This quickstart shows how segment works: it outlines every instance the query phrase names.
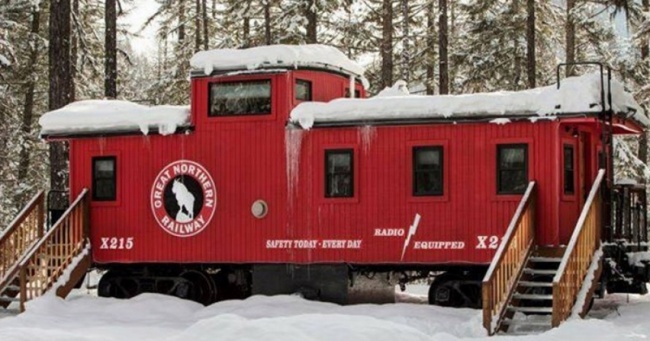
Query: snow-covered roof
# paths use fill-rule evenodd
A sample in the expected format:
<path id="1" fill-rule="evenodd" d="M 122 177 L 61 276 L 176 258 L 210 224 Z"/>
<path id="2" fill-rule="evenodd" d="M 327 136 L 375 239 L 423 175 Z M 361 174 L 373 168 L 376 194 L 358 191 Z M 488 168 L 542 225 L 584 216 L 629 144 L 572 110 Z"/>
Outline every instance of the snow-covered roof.
<path id="1" fill-rule="evenodd" d="M 567 78 L 561 81 L 560 90 L 555 85 L 516 92 L 506 91 L 460 95 L 445 95 L 429 96 L 400 94 L 398 90 L 384 91 L 378 96 L 367 99 L 341 98 L 326 103 L 318 102 L 305 102 L 293 109 L 290 120 L 308 130 L 316 123 L 363 122 L 382 120 L 394 121 L 420 119 L 458 119 L 511 117 L 529 118 L 533 121 L 570 115 L 596 113 L 601 112 L 601 83 L 599 74 L 589 74 L 583 76 Z M 650 121 L 645 115 L 643 110 L 630 93 L 626 91 L 621 83 L 612 79 L 611 87 L 612 97 L 612 105 L 614 112 L 628 114 L 639 123 L 646 126 L 650 125 Z M 605 91 L 607 92 L 607 82 L 605 81 Z"/>
<path id="2" fill-rule="evenodd" d="M 359 77 L 363 82 L 367 83 L 363 77 L 364 68 L 350 59 L 343 53 L 335 47 L 318 44 L 309 44 L 305 45 L 274 45 L 254 47 L 245 49 L 217 49 L 198 52 L 190 60 L 191 68 L 201 71 L 206 75 L 210 75 L 215 71 L 224 71 L 248 69 L 259 69 L 285 67 L 291 68 L 304 67 L 313 67 L 330 69 Z"/>
<path id="3" fill-rule="evenodd" d="M 173 134 L 179 127 L 189 126 L 190 110 L 189 106 L 147 106 L 131 102 L 118 100 L 84 100 L 82 101 L 74 102 L 62 108 L 43 114 L 39 120 L 42 136 L 60 136 L 88 134 L 141 132 L 146 135 L 150 130 L 154 130 L 163 135 Z"/>

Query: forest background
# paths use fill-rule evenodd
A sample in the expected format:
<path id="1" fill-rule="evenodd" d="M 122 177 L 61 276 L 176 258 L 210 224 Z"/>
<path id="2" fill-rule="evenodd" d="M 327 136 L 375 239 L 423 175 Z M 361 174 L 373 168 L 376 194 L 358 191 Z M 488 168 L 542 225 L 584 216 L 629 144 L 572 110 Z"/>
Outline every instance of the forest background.
<path id="1" fill-rule="evenodd" d="M 556 67 L 560 62 L 597 61 L 607 64 L 646 109 L 650 103 L 650 0 L 209 0 L 155 0 L 153 13 L 134 29 L 120 20 L 144 2 L 133 0 L 0 0 L 0 147 L 0 230 L 38 189 L 65 190 L 67 182 L 67 151 L 64 143 L 46 144 L 38 138 L 38 119 L 41 114 L 80 99 L 114 98 L 149 104 L 187 104 L 189 100 L 189 59 L 197 51 L 218 48 L 242 48 L 262 45 L 320 43 L 335 46 L 367 68 L 371 95 L 401 79 L 407 82 L 412 93 L 431 94 L 461 94 L 501 90 L 519 90 L 556 83 Z M 647 162 L 648 137 L 616 139 L 617 176 L 644 182 L 650 178 Z M 565 68 L 561 75 L 568 76 L 593 71 L 579 68 Z"/>

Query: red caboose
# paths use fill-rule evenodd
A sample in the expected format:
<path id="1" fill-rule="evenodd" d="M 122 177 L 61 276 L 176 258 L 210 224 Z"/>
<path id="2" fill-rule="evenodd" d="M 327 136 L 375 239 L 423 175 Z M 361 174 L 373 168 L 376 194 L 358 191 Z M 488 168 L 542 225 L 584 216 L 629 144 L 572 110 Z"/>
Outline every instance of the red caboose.
<path id="1" fill-rule="evenodd" d="M 43 117 L 43 135 L 50 139 L 64 139 L 70 142 L 70 190 L 73 198 L 85 188 L 91 189 L 90 230 L 93 264 L 108 271 L 99 285 L 100 296 L 130 297 L 142 292 L 163 292 L 204 302 L 262 294 L 301 293 L 336 302 L 349 302 L 361 279 L 377 273 L 390 273 L 401 282 L 443 271 L 432 284 L 431 303 L 475 307 L 481 304 L 481 282 L 523 198 L 534 196 L 534 234 L 535 245 L 556 249 L 568 244 L 599 170 L 611 159 L 603 133 L 638 133 L 647 122 L 639 105 L 614 81 L 608 107 L 598 77 L 587 76 L 564 80 L 559 91 L 554 86 L 526 91 L 454 96 L 411 96 L 390 91 L 366 100 L 361 69 L 333 48 L 306 45 L 299 47 L 281 46 L 206 52 L 193 57 L 191 107 L 146 108 L 118 101 L 80 102 Z M 600 113 L 605 110 L 612 113 L 607 122 Z"/>

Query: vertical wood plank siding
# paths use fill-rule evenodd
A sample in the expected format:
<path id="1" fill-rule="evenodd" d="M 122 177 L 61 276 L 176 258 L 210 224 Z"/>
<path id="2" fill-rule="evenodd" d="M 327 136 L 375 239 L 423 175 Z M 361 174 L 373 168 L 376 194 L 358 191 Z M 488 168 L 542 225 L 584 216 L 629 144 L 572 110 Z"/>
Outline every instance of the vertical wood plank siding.
<path id="1" fill-rule="evenodd" d="M 312 81 L 314 98 L 325 100 L 341 96 L 349 84 L 349 78 L 321 72 L 301 70 L 267 75 L 273 82 L 273 115 L 263 117 L 207 118 L 208 79 L 193 79 L 192 112 L 195 131 L 190 134 L 111 137 L 73 140 L 71 192 L 77 193 L 84 187 L 91 187 L 91 156 L 115 155 L 117 159 L 117 202 L 91 202 L 93 258 L 97 262 L 276 263 L 284 262 L 313 263 L 347 262 L 355 263 L 464 264 L 468 263 L 489 264 L 498 245 L 487 240 L 486 248 L 478 248 L 480 235 L 501 239 L 522 195 L 496 196 L 496 148 L 499 143 L 528 143 L 528 180 L 536 180 L 538 192 L 537 239 L 541 244 L 559 244 L 558 166 L 561 159 L 557 152 L 559 121 L 517 122 L 501 125 L 487 123 L 333 128 L 317 128 L 302 132 L 298 179 L 292 197 L 288 192 L 285 144 L 285 127 L 291 106 L 297 104 L 293 97 L 293 83 L 296 78 Z M 217 201 L 214 217 L 207 228 L 195 236 L 184 238 L 173 237 L 156 224 L 151 211 L 151 190 L 155 177 L 167 164 L 180 159 L 192 160 L 201 164 L 209 171 L 216 185 Z M 412 146 L 428 144 L 444 145 L 444 195 L 440 197 L 412 197 Z M 355 149 L 355 199 L 341 200 L 324 198 L 324 149 L 342 146 Z M 326 249 L 319 246 L 313 249 L 287 248 L 266 248 L 267 240 L 361 240 L 361 248 Z M 101 248 L 101 238 L 133 238 L 134 244 L 131 250 L 107 250 Z M 261 220 L 251 214 L 252 202 L 262 199 L 268 204 L 268 214 Z M 417 248 L 423 242 L 456 242 L 464 247 L 455 249 Z M 411 238 L 402 260 L 402 250 L 417 213 L 421 216 L 417 231 Z M 402 229 L 401 236 L 374 236 L 375 229 Z M 231 79 L 247 79 L 253 76 L 238 76 Z"/>

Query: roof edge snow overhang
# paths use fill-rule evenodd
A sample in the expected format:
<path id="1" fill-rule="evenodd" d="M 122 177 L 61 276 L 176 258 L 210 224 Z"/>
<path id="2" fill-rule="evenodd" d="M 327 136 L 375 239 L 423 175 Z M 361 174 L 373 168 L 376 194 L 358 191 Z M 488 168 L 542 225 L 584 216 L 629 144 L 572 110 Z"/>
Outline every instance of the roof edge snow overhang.
<path id="1" fill-rule="evenodd" d="M 531 112 L 521 113 L 514 115 L 498 115 L 464 116 L 417 118 L 383 119 L 355 120 L 347 120 L 323 122 L 315 121 L 312 128 L 346 127 L 367 126 L 412 125 L 427 124 L 462 124 L 479 123 L 508 124 L 500 122 L 490 122 L 499 119 L 507 119 L 513 122 L 527 121 L 530 123 L 535 123 L 539 121 L 552 121 L 573 122 L 579 124 L 592 124 L 598 122 L 600 112 L 578 113 L 559 113 L 552 115 L 540 116 L 536 112 L 530 111 Z M 615 114 L 614 129 L 614 134 L 639 134 L 644 130 L 643 126 L 623 113 Z M 298 128 L 303 129 L 298 122 L 290 122 L 287 124 Z"/>
<path id="2" fill-rule="evenodd" d="M 194 69 L 190 71 L 191 78 L 203 78 L 219 76 L 232 76 L 245 74 L 250 75 L 261 71 L 267 74 L 272 73 L 280 73 L 297 70 L 325 71 L 346 77 L 354 77 L 360 81 L 363 85 L 364 76 L 352 73 L 342 68 L 333 66 L 328 64 L 310 65 L 298 65 L 276 64 L 272 65 L 261 65 L 255 68 L 248 68 L 244 66 L 238 67 L 220 69 L 216 69 L 209 75 L 202 70 L 198 69 Z"/>
<path id="3" fill-rule="evenodd" d="M 187 134 L 195 130 L 195 126 L 182 126 L 184 127 L 179 127 L 171 134 L 161 134 L 158 128 L 150 128 L 148 134 L 143 134 L 141 130 L 137 129 L 102 131 L 87 131 L 76 133 L 72 132 L 68 133 L 62 133 L 40 134 L 40 138 L 47 141 L 59 141 L 71 139 L 80 139 L 103 138 L 112 137 L 135 136 L 146 136 L 157 135 L 166 136 L 182 134 Z"/>

